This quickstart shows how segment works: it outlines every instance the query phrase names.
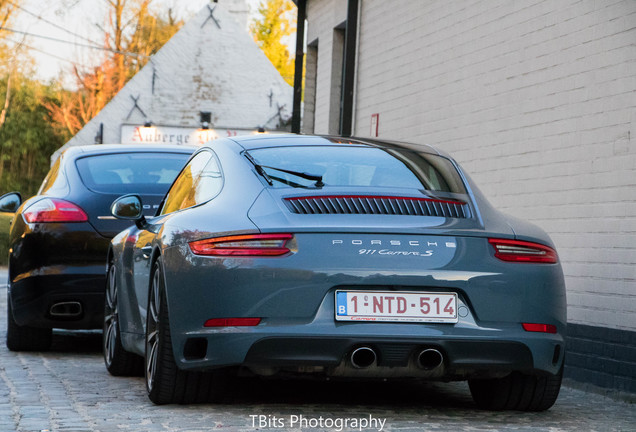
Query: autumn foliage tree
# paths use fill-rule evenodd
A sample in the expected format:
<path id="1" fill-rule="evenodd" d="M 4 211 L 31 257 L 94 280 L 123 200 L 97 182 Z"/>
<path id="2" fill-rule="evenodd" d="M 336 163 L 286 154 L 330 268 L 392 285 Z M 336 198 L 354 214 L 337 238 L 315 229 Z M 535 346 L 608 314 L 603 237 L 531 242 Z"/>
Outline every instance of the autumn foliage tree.
<path id="1" fill-rule="evenodd" d="M 33 68 L 23 38 L 4 30 L 0 30 L 0 195 L 10 190 L 19 190 L 26 195 L 34 192 L 49 166 L 49 155 L 63 143 L 54 134 L 47 110 L 42 106 L 55 98 L 50 86 L 33 79 Z M 0 0 L 0 24 L 3 28 L 11 26 L 11 20 L 19 10 L 21 2 L 17 0 Z"/>
<path id="2" fill-rule="evenodd" d="M 0 69 L 6 78 L 5 89 L 2 106 L 0 109 L 0 128 L 5 123 L 11 97 L 11 92 L 12 76 L 15 72 L 16 59 L 15 58 L 16 53 L 12 53 L 5 43 L 4 38 L 7 32 L 3 30 L 0 30 L 0 59 L 2 60 L 0 64 Z M 0 29 L 6 27 L 15 11 L 17 5 L 13 1 L 5 0 L 0 0 Z"/>
<path id="3" fill-rule="evenodd" d="M 0 0 L 0 24 L 3 28 L 4 27 L 8 21 L 15 7 L 13 6 L 12 2 L 11 2 L 7 0 Z"/>
<path id="4" fill-rule="evenodd" d="M 0 195 L 11 190 L 17 190 L 28 196 L 34 193 L 48 170 L 50 154 L 63 144 L 62 138 L 55 134 L 48 111 L 43 105 L 55 102 L 56 96 L 51 84 L 44 84 L 33 78 L 33 68 L 25 47 L 20 44 L 8 47 L 3 39 L 0 40 L 0 98 L 3 102 L 0 118 Z"/>
<path id="5" fill-rule="evenodd" d="M 291 0 L 267 0 L 260 3 L 258 10 L 260 17 L 254 20 L 250 26 L 250 31 L 255 41 L 282 76 L 290 85 L 293 85 L 294 75 L 294 56 L 290 54 L 287 46 L 284 42 L 284 39 L 295 33 L 296 27 L 295 11 L 296 7 Z"/>
<path id="6" fill-rule="evenodd" d="M 101 110 L 148 61 L 151 55 L 158 51 L 183 25 L 183 21 L 175 18 L 170 9 L 165 16 L 154 12 L 149 8 L 151 0 L 106 0 L 109 14 L 103 29 L 105 55 L 98 66 L 88 69 L 82 69 L 76 66 L 72 70 L 77 89 L 72 91 L 61 88 L 58 91 L 59 103 L 51 103 L 46 106 L 58 130 L 70 137 L 76 133 Z"/>
<path id="7" fill-rule="evenodd" d="M 25 197 L 34 194 L 50 166 L 50 155 L 64 143 L 63 138 L 55 133 L 45 105 L 49 103 L 54 103 L 56 96 L 53 88 L 49 85 L 19 74 L 12 76 L 12 85 L 11 102 L 5 122 L 0 129 L 0 194 L 12 190 L 20 190 Z M 0 83 L 0 87 L 4 87 L 7 79 L 2 79 Z"/>

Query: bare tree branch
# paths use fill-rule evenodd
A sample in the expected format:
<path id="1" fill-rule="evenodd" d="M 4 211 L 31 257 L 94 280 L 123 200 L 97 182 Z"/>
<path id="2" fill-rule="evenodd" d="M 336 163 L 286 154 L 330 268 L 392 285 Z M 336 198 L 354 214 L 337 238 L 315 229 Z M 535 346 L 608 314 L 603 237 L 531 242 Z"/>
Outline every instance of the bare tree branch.
<path id="1" fill-rule="evenodd" d="M 10 101 L 11 85 L 11 74 L 9 74 L 7 80 L 7 88 L 5 96 L 5 100 L 3 108 L 0 114 L 0 127 L 1 129 L 4 124 L 6 119 L 6 115 L 8 110 Z"/>

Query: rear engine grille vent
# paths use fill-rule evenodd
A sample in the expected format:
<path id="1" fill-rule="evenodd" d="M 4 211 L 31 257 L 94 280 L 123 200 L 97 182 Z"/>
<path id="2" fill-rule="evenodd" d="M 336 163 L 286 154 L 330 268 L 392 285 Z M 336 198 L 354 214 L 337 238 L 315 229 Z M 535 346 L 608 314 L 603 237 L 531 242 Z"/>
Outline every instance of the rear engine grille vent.
<path id="1" fill-rule="evenodd" d="M 469 206 L 465 203 L 460 201 L 442 200 L 426 198 L 379 196 L 310 196 L 308 197 L 297 197 L 285 198 L 285 203 L 291 212 L 299 214 L 358 214 L 430 216 L 456 218 L 470 218 Z"/>

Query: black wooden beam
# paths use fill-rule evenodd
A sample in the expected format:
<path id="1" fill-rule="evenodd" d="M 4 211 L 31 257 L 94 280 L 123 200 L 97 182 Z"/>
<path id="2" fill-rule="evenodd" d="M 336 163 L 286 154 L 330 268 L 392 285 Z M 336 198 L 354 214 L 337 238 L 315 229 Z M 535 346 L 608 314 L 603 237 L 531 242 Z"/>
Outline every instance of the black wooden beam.
<path id="1" fill-rule="evenodd" d="M 342 106 L 340 127 L 340 135 L 347 137 L 352 136 L 355 74 L 357 35 L 358 15 L 359 0 L 348 0 L 345 40 L 344 67 L 343 75 L 344 74 L 342 93 Z"/>
<path id="2" fill-rule="evenodd" d="M 305 34 L 306 4 L 306 0 L 296 0 L 297 8 L 297 24 L 296 47 L 295 64 L 294 83 L 293 106 L 291 129 L 292 133 L 301 133 L 301 110 L 302 90 L 303 70 L 304 56 Z"/>

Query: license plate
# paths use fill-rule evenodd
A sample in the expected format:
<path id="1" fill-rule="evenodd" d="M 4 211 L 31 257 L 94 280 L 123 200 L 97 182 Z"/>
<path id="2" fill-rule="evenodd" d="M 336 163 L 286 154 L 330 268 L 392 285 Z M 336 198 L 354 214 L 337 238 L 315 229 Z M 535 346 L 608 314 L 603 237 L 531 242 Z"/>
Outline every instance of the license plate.
<path id="1" fill-rule="evenodd" d="M 336 321 L 403 322 L 457 323 L 457 293 L 410 292 L 348 291 L 336 291 Z"/>

